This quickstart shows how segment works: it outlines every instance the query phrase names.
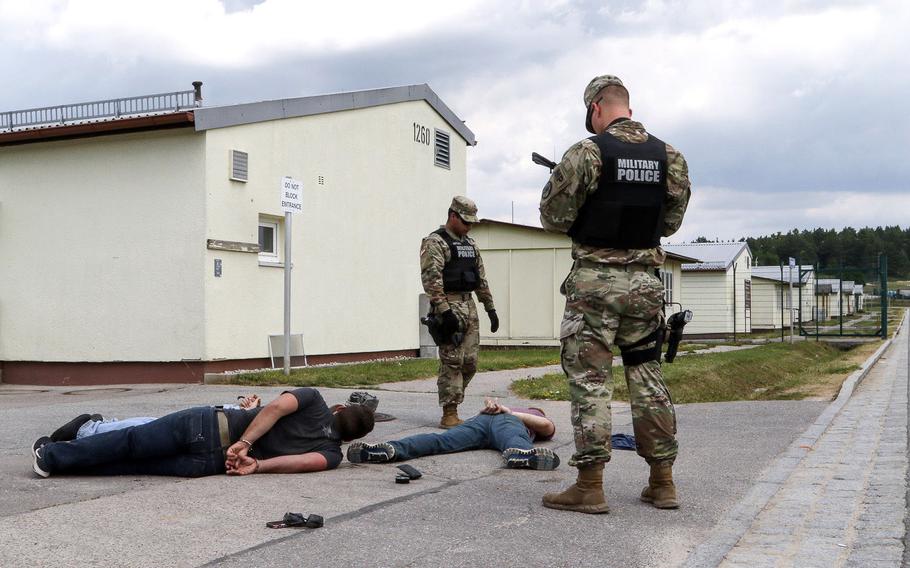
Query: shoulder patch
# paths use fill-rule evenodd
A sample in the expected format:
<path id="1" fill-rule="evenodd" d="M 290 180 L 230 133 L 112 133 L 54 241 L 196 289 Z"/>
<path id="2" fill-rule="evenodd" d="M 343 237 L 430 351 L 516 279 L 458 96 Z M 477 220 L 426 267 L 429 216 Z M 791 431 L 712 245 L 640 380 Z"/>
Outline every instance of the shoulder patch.
<path id="1" fill-rule="evenodd" d="M 551 194 L 552 190 L 552 183 L 548 181 L 546 185 L 544 186 L 542 194 L 542 199 L 545 199 Z"/>
<path id="2" fill-rule="evenodd" d="M 569 183 L 569 176 L 568 176 L 564 165 L 561 162 L 554 171 L 551 180 L 555 182 L 556 185 L 555 190 L 560 191 L 566 187 Z"/>

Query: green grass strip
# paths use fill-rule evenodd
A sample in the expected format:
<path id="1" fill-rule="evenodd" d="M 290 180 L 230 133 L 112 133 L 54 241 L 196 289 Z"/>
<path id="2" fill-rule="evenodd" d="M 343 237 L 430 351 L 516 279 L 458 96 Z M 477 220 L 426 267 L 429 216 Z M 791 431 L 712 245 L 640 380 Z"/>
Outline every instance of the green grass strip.
<path id="1" fill-rule="evenodd" d="M 264 386 L 278 385 L 333 387 L 347 388 L 352 387 L 364 387 L 383 383 L 431 378 L 437 376 L 438 366 L 438 359 L 401 359 L 394 360 L 330 366 L 323 366 L 292 369 L 289 377 L 285 377 L 282 370 L 274 370 L 226 375 L 225 384 Z M 530 349 L 481 350 L 478 363 L 479 372 L 551 365 L 559 363 L 559 350 L 555 348 L 534 348 Z"/>
<path id="2" fill-rule="evenodd" d="M 763 345 L 746 350 L 679 357 L 673 364 L 662 364 L 663 376 L 676 403 L 713 402 L 744 400 L 798 400 L 814 394 L 813 389 L 822 378 L 841 374 L 841 379 L 857 368 L 856 364 L 846 361 L 850 354 L 824 343 L 807 341 L 793 344 L 781 343 Z M 512 389 L 518 396 L 531 399 L 570 400 L 568 382 L 563 374 L 550 374 L 539 378 L 519 380 L 512 383 Z M 622 367 L 613 367 L 615 400 L 628 400 L 628 392 Z"/>

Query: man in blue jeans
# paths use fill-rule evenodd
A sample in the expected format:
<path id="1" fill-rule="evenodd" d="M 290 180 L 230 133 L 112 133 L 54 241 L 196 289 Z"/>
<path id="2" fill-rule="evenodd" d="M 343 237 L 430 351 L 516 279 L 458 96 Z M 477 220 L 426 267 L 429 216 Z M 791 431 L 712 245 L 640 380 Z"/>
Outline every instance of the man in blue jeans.
<path id="1" fill-rule="evenodd" d="M 134 417 L 122 419 L 112 418 L 106 418 L 99 414 L 92 414 L 84 413 L 71 420 L 53 432 L 50 436 L 51 442 L 69 441 L 149 423 L 157 419 L 156 417 Z M 220 405 L 215 408 L 228 409 L 239 409 L 248 410 L 261 406 L 261 398 L 257 395 L 239 396 L 237 404 Z"/>
<path id="2" fill-rule="evenodd" d="M 310 388 L 299 388 L 282 394 L 267 406 L 251 410 L 220 409 L 215 407 L 193 408 L 169 414 L 146 424 L 71 441 L 54 442 L 48 437 L 42 437 L 33 444 L 34 470 L 41 478 L 54 474 L 89 475 L 134 475 L 139 474 L 196 477 L 226 473 L 230 475 L 247 475 L 257 473 L 302 473 L 336 468 L 341 460 L 340 442 L 356 439 L 372 431 L 374 422 L 373 411 L 363 405 L 337 406 L 330 410 L 317 390 Z"/>
<path id="3" fill-rule="evenodd" d="M 481 449 L 494 449 L 501 452 L 507 468 L 517 468 L 543 470 L 554 470 L 559 464 L 559 457 L 551 450 L 533 445 L 535 440 L 549 440 L 555 434 L 555 424 L 538 408 L 509 408 L 491 399 L 486 399 L 484 407 L 479 414 L 442 433 L 420 434 L 389 442 L 371 444 L 355 441 L 347 450 L 347 459 L 353 463 L 379 463 L 408 460 L 424 456 Z"/>

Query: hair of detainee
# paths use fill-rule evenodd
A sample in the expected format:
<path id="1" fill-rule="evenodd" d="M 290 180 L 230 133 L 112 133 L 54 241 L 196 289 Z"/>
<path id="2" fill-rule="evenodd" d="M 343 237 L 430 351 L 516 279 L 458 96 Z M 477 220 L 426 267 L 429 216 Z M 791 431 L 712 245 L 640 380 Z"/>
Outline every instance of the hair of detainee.
<path id="1" fill-rule="evenodd" d="M 335 414 L 334 419 L 335 429 L 342 439 L 347 441 L 361 438 L 373 430 L 375 421 L 373 410 L 365 406 L 356 404 L 345 407 Z"/>

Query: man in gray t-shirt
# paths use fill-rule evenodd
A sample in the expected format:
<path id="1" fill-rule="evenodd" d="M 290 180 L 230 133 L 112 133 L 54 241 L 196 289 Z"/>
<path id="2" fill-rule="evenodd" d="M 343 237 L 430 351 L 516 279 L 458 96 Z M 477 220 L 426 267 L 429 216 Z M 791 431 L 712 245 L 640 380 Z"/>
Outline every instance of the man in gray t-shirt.
<path id="1" fill-rule="evenodd" d="M 342 436 L 334 427 L 334 407 L 330 409 L 319 392 L 313 388 L 300 388 L 290 391 L 285 391 L 279 399 L 292 395 L 297 401 L 297 411 L 277 419 L 271 427 L 261 435 L 249 449 L 247 455 L 260 461 L 260 468 L 264 465 L 264 461 L 286 455 L 315 453 L 320 454 L 326 461 L 327 469 L 333 469 L 343 460 L 340 448 Z M 269 406 L 249 410 L 229 409 L 223 410 L 228 418 L 231 440 L 246 440 L 253 442 L 246 433 L 259 415 L 268 410 Z"/>

